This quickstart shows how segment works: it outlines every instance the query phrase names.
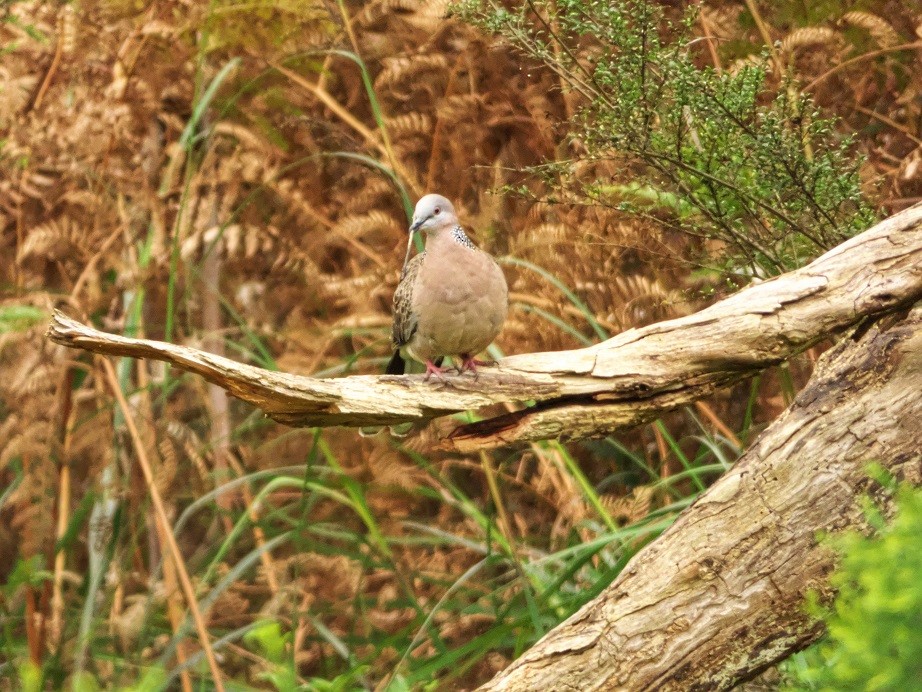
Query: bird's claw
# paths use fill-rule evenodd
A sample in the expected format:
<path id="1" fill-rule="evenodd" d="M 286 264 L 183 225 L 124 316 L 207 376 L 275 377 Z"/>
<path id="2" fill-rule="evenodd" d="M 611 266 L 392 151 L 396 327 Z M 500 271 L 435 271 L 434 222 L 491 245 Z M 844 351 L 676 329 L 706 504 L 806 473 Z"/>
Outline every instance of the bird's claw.
<path id="1" fill-rule="evenodd" d="M 449 367 L 440 367 L 434 364 L 431 360 L 427 360 L 425 364 L 426 366 L 424 381 L 429 381 L 430 377 L 435 374 L 439 380 L 444 380 L 443 374 L 448 371 Z"/>
<path id="2" fill-rule="evenodd" d="M 459 374 L 469 370 L 474 373 L 475 378 L 479 375 L 477 368 L 483 366 L 491 366 L 496 365 L 496 361 L 483 361 L 467 355 L 462 355 L 462 362 L 457 370 Z"/>

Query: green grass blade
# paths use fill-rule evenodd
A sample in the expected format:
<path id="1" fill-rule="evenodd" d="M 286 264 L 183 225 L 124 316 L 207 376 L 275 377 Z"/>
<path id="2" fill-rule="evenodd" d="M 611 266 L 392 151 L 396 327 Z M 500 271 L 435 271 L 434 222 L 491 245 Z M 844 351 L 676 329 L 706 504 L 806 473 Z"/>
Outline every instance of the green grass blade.
<path id="1" fill-rule="evenodd" d="M 523 267 L 539 275 L 560 291 L 585 317 L 588 323 L 602 341 L 609 338 L 609 334 L 598 322 L 590 309 L 568 286 L 547 270 L 531 262 L 515 257 L 508 256 L 499 259 L 499 263 Z"/>
<path id="2" fill-rule="evenodd" d="M 230 74 L 240 63 L 240 58 L 234 58 L 224 65 L 208 86 L 193 108 L 193 112 L 180 137 L 179 144 L 188 151 L 198 138 L 196 134 L 199 125 L 207 109 L 210 105 L 220 87 Z"/>

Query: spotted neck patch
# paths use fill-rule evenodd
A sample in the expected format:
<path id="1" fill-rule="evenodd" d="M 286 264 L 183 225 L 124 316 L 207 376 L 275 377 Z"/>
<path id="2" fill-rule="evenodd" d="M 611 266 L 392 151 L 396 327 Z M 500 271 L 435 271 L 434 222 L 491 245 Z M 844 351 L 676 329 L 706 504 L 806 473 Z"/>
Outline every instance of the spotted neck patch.
<path id="1" fill-rule="evenodd" d="M 455 226 L 451 231 L 451 236 L 454 241 L 469 249 L 478 249 L 466 234 L 461 226 Z"/>

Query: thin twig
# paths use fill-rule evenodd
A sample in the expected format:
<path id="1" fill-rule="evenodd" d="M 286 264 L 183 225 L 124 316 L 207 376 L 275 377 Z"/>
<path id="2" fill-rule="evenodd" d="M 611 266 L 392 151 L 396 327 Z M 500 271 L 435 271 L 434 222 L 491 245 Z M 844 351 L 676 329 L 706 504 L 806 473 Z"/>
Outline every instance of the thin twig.
<path id="1" fill-rule="evenodd" d="M 260 558 L 265 574 L 266 582 L 273 595 L 277 594 L 280 588 L 275 565 L 270 550 L 262 550 L 266 542 L 265 533 L 259 523 L 259 509 L 254 502 L 254 498 L 249 483 L 244 483 L 241 487 L 241 492 L 247 508 L 247 513 L 249 517 L 256 546 L 261 550 Z M 245 471 L 230 450 L 226 450 L 226 460 L 231 469 L 240 477 L 245 476 Z"/>
<path id="2" fill-rule="evenodd" d="M 855 105 L 856 110 L 887 125 L 896 130 L 918 145 L 922 146 L 922 140 L 911 133 L 906 127 L 901 125 L 887 116 L 859 105 Z"/>
<path id="3" fill-rule="evenodd" d="M 845 61 L 831 68 L 805 86 L 802 91 L 807 92 L 811 91 L 820 83 L 825 80 L 833 74 L 847 67 L 863 61 L 889 53 L 922 48 L 922 40 L 909 43 L 883 48 L 865 53 Z"/>
<path id="4" fill-rule="evenodd" d="M 742 450 L 743 446 L 741 442 L 734 432 L 720 419 L 709 405 L 700 400 L 695 403 L 697 410 L 709 420 L 716 429 L 735 445 L 738 449 Z"/>
<path id="5" fill-rule="evenodd" d="M 715 71 L 720 75 L 723 71 L 719 55 L 716 49 L 715 43 L 710 24 L 703 11 L 698 11 L 698 18 L 701 25 L 704 36 Z"/>
<path id="6" fill-rule="evenodd" d="M 289 79 L 310 92 L 344 122 L 357 132 L 370 144 L 391 160 L 392 169 L 408 184 L 415 193 L 419 194 L 419 186 L 415 178 L 400 162 L 388 153 L 388 147 L 374 136 L 374 132 L 355 117 L 330 94 L 325 89 L 313 84 L 296 72 L 288 69 L 277 63 L 270 63 L 271 67 Z"/>
<path id="7" fill-rule="evenodd" d="M 59 35 L 56 45 L 56 49 L 49 67 L 33 102 L 32 109 L 38 109 L 42 102 L 59 67 L 63 51 L 63 40 Z"/>
<path id="8" fill-rule="evenodd" d="M 774 42 L 769 31 L 768 26 L 762 17 L 760 12 L 754 0 L 744 0 L 747 7 L 770 54 L 776 76 L 782 74 L 782 66 L 775 49 Z"/>
<path id="9" fill-rule="evenodd" d="M 143 443 L 124 395 L 121 390 L 116 373 L 109 359 L 100 357 L 101 363 L 111 390 L 124 417 L 125 423 L 133 442 L 137 456 L 155 511 L 157 519 L 161 526 L 164 538 L 177 571 L 178 577 L 200 640 L 212 677 L 212 682 L 218 692 L 223 692 L 224 688 L 222 674 L 212 649 L 207 629 L 198 605 L 193 586 L 174 535 L 144 447 Z"/>
<path id="10" fill-rule="evenodd" d="M 58 392 L 59 409 L 58 413 L 63 434 L 62 453 L 60 464 L 58 493 L 56 537 L 57 550 L 54 563 L 50 626 L 50 639 L 54 648 L 60 645 L 60 638 L 63 631 L 63 613 L 64 609 L 63 590 L 63 578 L 66 556 L 62 543 L 70 519 L 71 483 L 70 455 L 74 418 L 74 412 L 72 404 L 72 385 L 75 369 L 67 367 Z"/>

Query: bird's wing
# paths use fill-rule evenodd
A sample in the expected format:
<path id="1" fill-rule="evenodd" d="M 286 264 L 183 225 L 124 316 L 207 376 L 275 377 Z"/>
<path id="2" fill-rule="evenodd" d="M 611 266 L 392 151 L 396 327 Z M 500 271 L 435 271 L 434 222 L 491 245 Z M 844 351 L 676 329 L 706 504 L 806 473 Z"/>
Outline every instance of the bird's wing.
<path id="1" fill-rule="evenodd" d="M 417 275 L 421 266 L 425 251 L 411 259 L 407 265 L 404 273 L 395 291 L 393 305 L 393 326 L 392 337 L 394 345 L 399 348 L 408 343 L 417 329 L 418 317 L 414 311 L 412 303 L 413 293 Z"/>

